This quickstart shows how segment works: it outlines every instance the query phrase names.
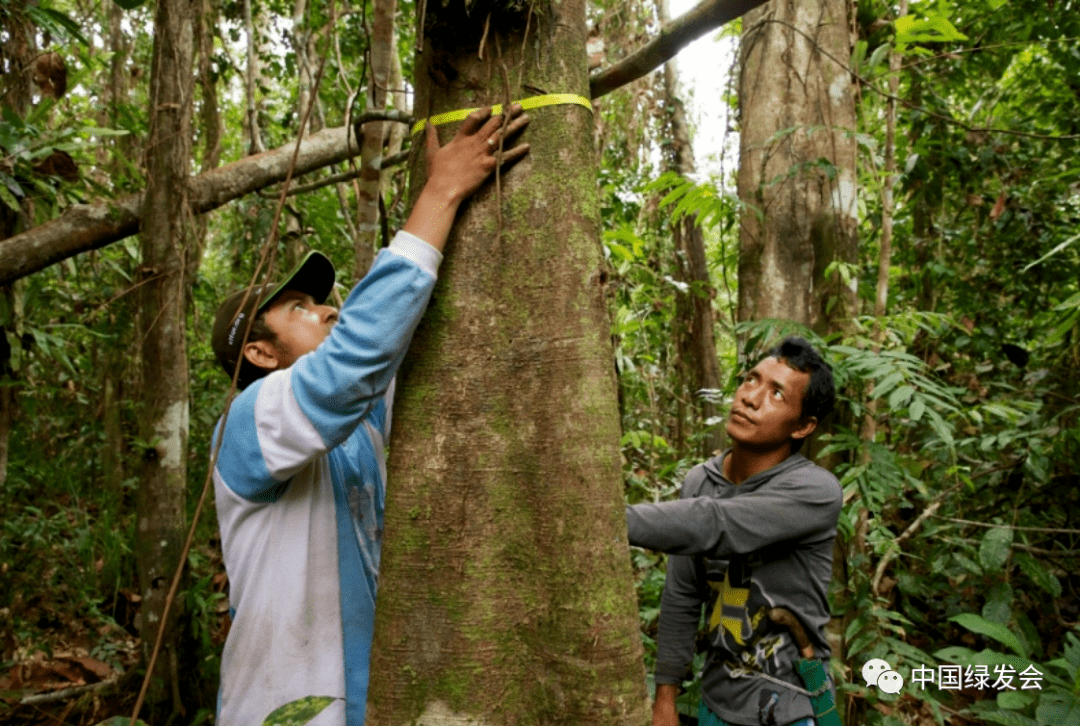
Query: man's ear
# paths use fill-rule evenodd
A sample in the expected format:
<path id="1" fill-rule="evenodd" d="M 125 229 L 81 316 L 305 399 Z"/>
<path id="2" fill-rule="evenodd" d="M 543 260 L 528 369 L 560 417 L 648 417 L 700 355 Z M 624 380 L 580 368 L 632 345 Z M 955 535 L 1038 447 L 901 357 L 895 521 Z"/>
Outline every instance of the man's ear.
<path id="1" fill-rule="evenodd" d="M 819 420 L 813 416 L 809 416 L 802 420 L 798 429 L 791 434 L 792 438 L 798 440 L 802 440 L 809 436 L 816 428 Z"/>
<path id="2" fill-rule="evenodd" d="M 243 351 L 244 356 L 248 361 L 257 367 L 269 370 L 277 370 L 280 362 L 280 354 L 273 342 L 268 340 L 261 340 L 246 343 Z"/>

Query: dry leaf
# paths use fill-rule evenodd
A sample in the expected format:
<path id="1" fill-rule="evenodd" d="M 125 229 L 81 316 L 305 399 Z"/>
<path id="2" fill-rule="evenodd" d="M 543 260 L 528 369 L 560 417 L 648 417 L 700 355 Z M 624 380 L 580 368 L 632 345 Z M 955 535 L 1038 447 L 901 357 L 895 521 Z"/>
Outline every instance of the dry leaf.
<path id="1" fill-rule="evenodd" d="M 33 62 L 32 68 L 33 80 L 44 95 L 59 99 L 64 96 L 67 90 L 67 70 L 65 61 L 59 53 L 51 52 L 38 56 Z"/>
<path id="2" fill-rule="evenodd" d="M 989 215 L 991 220 L 996 221 L 1003 213 L 1005 209 L 1007 197 L 1007 191 L 1003 189 Z"/>

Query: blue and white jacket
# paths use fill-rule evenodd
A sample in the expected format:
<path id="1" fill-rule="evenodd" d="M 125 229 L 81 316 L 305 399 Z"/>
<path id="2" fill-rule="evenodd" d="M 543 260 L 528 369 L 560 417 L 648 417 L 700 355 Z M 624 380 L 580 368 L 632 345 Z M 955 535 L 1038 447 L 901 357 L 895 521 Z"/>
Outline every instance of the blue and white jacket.
<path id="1" fill-rule="evenodd" d="M 393 380 L 431 293 L 442 254 L 423 241 L 403 231 L 376 259 L 370 271 L 350 294 L 330 335 L 316 350 L 303 356 L 290 367 L 257 380 L 235 398 L 228 415 L 214 476 L 216 500 L 233 620 L 222 657 L 218 723 L 224 726 L 258 726 L 276 708 L 306 696 L 332 696 L 338 699 L 310 723 L 361 726 L 364 722 L 385 500 L 385 445 L 390 429 Z"/>

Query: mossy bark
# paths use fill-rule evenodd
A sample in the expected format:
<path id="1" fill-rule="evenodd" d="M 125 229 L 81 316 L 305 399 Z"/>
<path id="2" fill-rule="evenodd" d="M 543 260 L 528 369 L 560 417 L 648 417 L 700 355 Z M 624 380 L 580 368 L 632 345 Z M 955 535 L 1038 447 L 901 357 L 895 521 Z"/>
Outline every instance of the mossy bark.
<path id="1" fill-rule="evenodd" d="M 778 318 L 794 320 L 824 332 L 845 328 L 857 311 L 854 281 L 846 286 L 838 274 L 825 275 L 831 262 L 857 263 L 855 106 L 850 72 L 836 60 L 851 57 L 850 0 L 827 0 L 821 3 L 801 3 L 794 0 L 773 0 L 745 15 L 740 60 L 740 163 L 737 189 L 745 207 L 740 220 L 739 320 Z"/>
<path id="2" fill-rule="evenodd" d="M 647 720 L 647 702 L 623 511 L 618 443 L 620 434 L 604 286 L 591 114 L 581 106 L 563 105 L 534 109 L 525 135 L 532 153 L 464 205 L 447 246 L 440 281 L 401 374 L 393 424 L 384 545 L 368 711 L 371 726 L 414 724 L 644 724 Z M 427 4 L 423 52 L 417 64 L 415 111 L 418 117 L 546 93 L 588 94 L 583 3 L 571 1 L 529 5 Z M 413 194 L 423 185 L 422 169 L 415 158 Z M 457 127 L 440 129 L 444 143 Z"/>

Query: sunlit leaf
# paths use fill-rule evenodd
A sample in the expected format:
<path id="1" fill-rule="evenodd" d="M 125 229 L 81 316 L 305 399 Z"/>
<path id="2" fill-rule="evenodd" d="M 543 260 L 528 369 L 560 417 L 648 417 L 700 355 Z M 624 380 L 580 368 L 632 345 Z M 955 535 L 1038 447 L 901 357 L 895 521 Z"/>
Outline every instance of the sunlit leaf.
<path id="1" fill-rule="evenodd" d="M 989 621 L 974 613 L 963 613 L 952 617 L 948 619 L 957 623 L 974 633 L 986 636 L 1005 646 L 1021 657 L 1027 657 L 1022 642 L 1006 627 Z"/>
<path id="2" fill-rule="evenodd" d="M 1002 568 L 1008 559 L 1013 541 L 1013 529 L 1004 527 L 990 528 L 983 537 L 979 551 L 980 564 L 987 570 L 996 570 Z"/>
<path id="3" fill-rule="evenodd" d="M 1025 552 L 1017 551 L 1014 555 L 1023 572 L 1041 589 L 1056 599 L 1062 595 L 1062 585 L 1049 567 Z"/>
<path id="4" fill-rule="evenodd" d="M 338 698 L 328 696 L 309 696 L 288 703 L 274 710 L 263 720 L 263 726 L 303 726 L 317 716 Z"/>

